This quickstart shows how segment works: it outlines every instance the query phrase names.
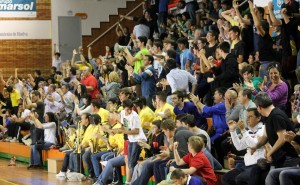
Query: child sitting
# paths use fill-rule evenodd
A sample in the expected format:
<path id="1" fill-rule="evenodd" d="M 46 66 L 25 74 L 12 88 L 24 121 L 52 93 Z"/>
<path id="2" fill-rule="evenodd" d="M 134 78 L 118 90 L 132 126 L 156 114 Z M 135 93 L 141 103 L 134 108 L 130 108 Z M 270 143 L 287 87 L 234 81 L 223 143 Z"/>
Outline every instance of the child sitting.
<path id="1" fill-rule="evenodd" d="M 178 185 L 197 185 L 201 184 L 201 180 L 195 176 L 186 175 L 183 171 L 184 170 L 178 169 L 177 169 L 172 172 L 171 177 L 170 177 L 173 183 L 173 184 Z"/>
<path id="2" fill-rule="evenodd" d="M 180 166 L 187 164 L 188 164 L 189 168 L 187 169 L 182 169 L 183 172 L 188 175 L 192 175 L 192 174 L 200 179 L 200 184 L 215 185 L 217 181 L 216 175 L 215 174 L 211 166 L 209 161 L 202 151 L 203 147 L 204 147 L 204 143 L 201 137 L 197 136 L 191 136 L 188 140 L 188 151 L 190 152 L 181 159 L 179 155 L 177 150 L 178 146 L 178 142 L 174 142 L 174 157 L 177 165 Z M 170 168 L 170 172 L 174 171 L 177 168 L 171 167 Z"/>

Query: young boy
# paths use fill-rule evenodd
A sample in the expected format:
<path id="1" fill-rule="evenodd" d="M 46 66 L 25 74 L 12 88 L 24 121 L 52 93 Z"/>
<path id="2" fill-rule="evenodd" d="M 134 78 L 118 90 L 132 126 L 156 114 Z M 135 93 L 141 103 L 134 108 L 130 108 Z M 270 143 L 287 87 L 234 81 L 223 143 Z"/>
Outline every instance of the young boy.
<path id="1" fill-rule="evenodd" d="M 188 140 L 188 148 L 189 154 L 186 155 L 181 159 L 179 155 L 177 150 L 178 146 L 178 142 L 174 142 L 174 157 L 177 165 L 180 166 L 187 164 L 189 165 L 189 169 L 182 169 L 182 170 L 185 174 L 189 175 L 193 174 L 199 178 L 201 183 L 199 184 L 215 185 L 217 181 L 217 179 L 211 166 L 209 161 L 202 151 L 204 144 L 204 143 L 201 137 L 197 136 L 191 136 Z M 171 172 L 175 170 L 177 168 L 171 167 L 170 170 Z"/>
<path id="2" fill-rule="evenodd" d="M 186 175 L 183 171 L 184 170 L 178 169 L 177 169 L 172 172 L 171 177 L 170 177 L 174 185 L 198 185 L 203 184 L 200 179 L 195 176 Z"/>

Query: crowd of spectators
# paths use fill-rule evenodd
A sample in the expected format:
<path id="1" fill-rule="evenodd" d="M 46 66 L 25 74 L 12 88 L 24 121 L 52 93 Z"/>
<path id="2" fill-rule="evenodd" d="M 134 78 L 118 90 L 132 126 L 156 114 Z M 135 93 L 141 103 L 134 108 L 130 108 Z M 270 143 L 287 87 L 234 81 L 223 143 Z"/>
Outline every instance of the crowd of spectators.
<path id="1" fill-rule="evenodd" d="M 226 0 L 182 0 L 177 3 L 176 9 L 169 12 L 168 8 L 169 0 L 151 0 L 144 3 L 142 17 L 119 16 L 137 23 L 132 31 L 119 22 L 116 27 L 116 43 L 106 46 L 106 56 L 92 57 L 92 47 L 74 49 L 72 60 L 62 61 L 55 45 L 51 70 L 51 74 L 43 74 L 37 69 L 33 75 L 19 76 L 17 67 L 9 79 L 4 79 L 0 69 L 0 81 L 5 86 L 0 96 L 1 123 L 0 137 L 7 142 L 22 142 L 31 147 L 31 159 L 28 169 L 42 168 L 41 149 L 58 148 L 66 151 L 62 168 L 57 177 L 66 177 L 67 171 L 83 173 L 81 158 L 95 185 L 121 182 L 120 166 L 126 165 L 126 184 L 138 185 L 147 184 L 153 174 L 157 184 L 203 184 L 212 185 L 218 183 L 215 171 L 225 168 L 227 159 L 232 170 L 225 174 L 222 179 L 223 185 L 248 184 L 297 184 L 297 179 L 300 175 L 299 161 L 300 143 L 298 130 L 300 121 L 300 91 L 299 84 L 300 46 L 300 24 L 299 3 L 294 0 L 283 0 L 280 11 L 280 21 L 274 13 L 274 6 L 271 1 L 266 8 L 258 7 L 251 1 L 246 2 Z M 29 130 L 31 134 L 21 135 Z M 100 160 L 105 167 L 101 168 Z"/>

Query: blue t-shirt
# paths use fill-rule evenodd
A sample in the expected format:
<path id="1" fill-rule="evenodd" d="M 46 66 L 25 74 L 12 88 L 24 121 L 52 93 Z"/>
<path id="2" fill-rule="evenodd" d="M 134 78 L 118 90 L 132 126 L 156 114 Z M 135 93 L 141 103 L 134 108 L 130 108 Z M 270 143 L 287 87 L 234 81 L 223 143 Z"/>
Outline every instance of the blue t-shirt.
<path id="1" fill-rule="evenodd" d="M 191 61 L 190 62 L 191 69 L 189 70 L 192 70 L 192 65 L 194 62 L 194 56 L 190 50 L 189 49 L 185 49 L 180 55 L 180 59 L 181 67 L 182 70 L 186 70 L 185 67 L 187 60 Z"/>

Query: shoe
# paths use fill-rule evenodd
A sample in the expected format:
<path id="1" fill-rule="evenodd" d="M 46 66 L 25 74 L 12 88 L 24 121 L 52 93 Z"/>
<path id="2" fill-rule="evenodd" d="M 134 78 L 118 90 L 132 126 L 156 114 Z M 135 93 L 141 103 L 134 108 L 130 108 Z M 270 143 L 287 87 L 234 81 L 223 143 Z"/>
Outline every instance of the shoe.
<path id="1" fill-rule="evenodd" d="M 97 181 L 92 185 L 100 185 Z"/>
<path id="2" fill-rule="evenodd" d="M 59 149 L 60 152 L 70 149 L 67 145 L 66 143 L 64 146 Z"/>
<path id="3" fill-rule="evenodd" d="M 66 175 L 66 172 L 61 172 L 61 171 L 55 176 L 58 177 L 64 177 L 65 179 Z"/>
<path id="4" fill-rule="evenodd" d="M 28 170 L 36 168 L 35 167 L 35 165 L 32 165 L 32 164 L 28 166 L 27 169 Z"/>
<path id="5" fill-rule="evenodd" d="M 30 139 L 26 139 L 28 140 L 24 140 L 23 142 L 26 146 L 30 146 L 32 144 L 32 140 Z"/>
<path id="6" fill-rule="evenodd" d="M 15 137 L 11 140 L 9 141 L 13 143 L 15 142 L 16 143 L 20 141 Z"/>
<path id="7" fill-rule="evenodd" d="M 14 139 L 12 137 L 8 137 L 3 141 L 10 142 L 10 140 Z"/>

